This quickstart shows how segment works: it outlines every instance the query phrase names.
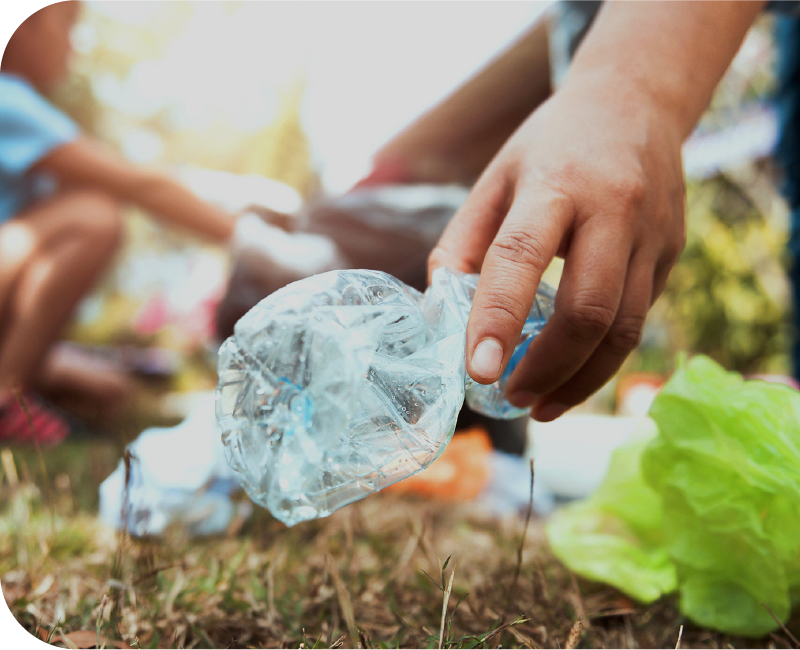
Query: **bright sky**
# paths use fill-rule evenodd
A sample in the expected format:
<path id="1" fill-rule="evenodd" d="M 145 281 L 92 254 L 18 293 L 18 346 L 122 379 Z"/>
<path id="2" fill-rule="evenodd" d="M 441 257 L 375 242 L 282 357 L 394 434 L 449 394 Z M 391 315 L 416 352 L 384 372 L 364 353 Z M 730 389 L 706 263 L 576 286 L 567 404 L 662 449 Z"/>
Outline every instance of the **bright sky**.
<path id="1" fill-rule="evenodd" d="M 217 2 L 197 2 L 187 28 L 176 36 L 163 59 L 142 61 L 122 83 L 112 78 L 98 80 L 96 88 L 104 101 L 134 116 L 146 117 L 167 106 L 177 127 L 202 128 L 220 114 L 241 128 L 256 128 L 270 121 L 277 106 L 277 92 L 302 73 L 308 82 L 303 118 L 325 186 L 332 191 L 344 190 L 366 171 L 371 153 L 404 125 L 448 93 L 522 32 L 546 9 L 550 2 L 454 2 L 244 2 L 230 10 Z M 158 3 L 94 1 L 91 7 L 131 26 L 145 26 L 158 12 Z M 143 138 L 137 155 L 147 158 L 147 137 Z M 79 41 L 92 35 L 78 34 Z"/>
<path id="2" fill-rule="evenodd" d="M 242 128 L 256 128 L 272 120 L 280 89 L 303 72 L 308 84 L 303 118 L 325 186 L 332 191 L 345 189 L 366 170 L 371 153 L 417 115 L 443 97 L 511 41 L 551 4 L 550 0 L 492 1 L 468 2 L 458 0 L 441 2 L 304 2 L 245 2 L 241 3 L 193 2 L 195 12 L 186 29 L 179 33 L 163 59 L 141 61 L 126 80 L 97 79 L 96 89 L 102 100 L 135 119 L 144 118 L 168 106 L 177 127 L 201 128 L 220 114 Z M 160 2 L 91 0 L 91 7 L 137 29 L 157 19 Z M 4 44 L 17 24 L 49 0 L 22 0 L 4 5 L 2 39 Z M 158 155 L 158 142 L 140 130 L 125 149 L 142 163 Z M 83 33 L 76 40 L 90 46 L 93 34 Z"/>
<path id="3" fill-rule="evenodd" d="M 280 91 L 302 74 L 308 82 L 303 118 L 317 164 L 329 191 L 345 190 L 367 170 L 371 154 L 386 140 L 455 87 L 510 42 L 546 10 L 551 1 L 443 1 L 295 2 L 191 2 L 194 12 L 186 28 L 177 32 L 163 59 L 146 59 L 137 64 L 125 80 L 110 76 L 96 79 L 95 90 L 103 101 L 131 119 L 124 120 L 128 132 L 120 135 L 123 151 L 136 162 L 151 162 L 161 153 L 160 139 L 146 128 L 134 128 L 130 125 L 167 108 L 176 128 L 203 129 L 219 116 L 244 130 L 256 129 L 272 121 Z M 89 0 L 90 7 L 136 30 L 160 26 L 164 2 Z M 19 0 L 0 4 L 0 43 L 4 43 L 23 18 L 50 0 Z M 764 65 L 763 57 L 753 56 L 751 50 L 765 47 L 753 30 L 735 60 Z M 78 29 L 75 44 L 89 48 L 98 35 Z"/>

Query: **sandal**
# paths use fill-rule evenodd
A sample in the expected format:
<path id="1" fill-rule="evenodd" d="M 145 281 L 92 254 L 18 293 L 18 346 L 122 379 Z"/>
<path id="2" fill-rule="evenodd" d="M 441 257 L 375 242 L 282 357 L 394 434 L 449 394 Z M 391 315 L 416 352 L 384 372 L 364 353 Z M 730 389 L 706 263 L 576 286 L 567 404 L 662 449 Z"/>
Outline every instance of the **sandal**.
<path id="1" fill-rule="evenodd" d="M 31 444 L 36 443 L 46 446 L 52 446 L 61 442 L 67 437 L 70 427 L 65 419 L 33 393 L 26 391 L 17 395 L 11 394 L 0 404 L 0 445 L 11 443 L 20 444 Z"/>

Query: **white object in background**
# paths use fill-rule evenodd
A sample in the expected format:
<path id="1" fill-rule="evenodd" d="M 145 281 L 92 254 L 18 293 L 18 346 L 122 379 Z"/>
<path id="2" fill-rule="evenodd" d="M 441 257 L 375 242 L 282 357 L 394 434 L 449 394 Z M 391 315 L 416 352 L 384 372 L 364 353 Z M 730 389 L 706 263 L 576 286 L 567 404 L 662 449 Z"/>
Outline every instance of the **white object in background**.
<path id="1" fill-rule="evenodd" d="M 333 240 L 323 235 L 301 232 L 287 232 L 266 222 L 254 213 L 246 213 L 237 220 L 232 239 L 232 252 L 235 259 L 241 262 L 250 269 L 266 276 L 288 278 L 290 283 L 297 277 L 307 277 L 328 271 L 346 267 L 347 263 Z"/>
<path id="2" fill-rule="evenodd" d="M 529 431 L 531 454 L 535 459 L 536 490 L 540 485 L 558 498 L 582 498 L 590 495 L 599 487 L 606 475 L 613 451 L 641 429 L 648 431 L 656 428 L 655 422 L 648 417 L 627 417 L 600 415 L 566 415 L 550 423 L 531 422 Z"/>
<path id="3" fill-rule="evenodd" d="M 485 513 L 493 517 L 516 515 L 526 510 L 530 501 L 530 458 L 522 457 L 497 451 L 493 451 L 489 456 L 490 476 L 488 483 L 476 500 L 475 509 L 480 513 Z M 555 507 L 555 496 L 534 471 L 533 511 L 540 516 L 548 515 Z"/>
<path id="4" fill-rule="evenodd" d="M 766 105 L 756 107 L 744 113 L 736 124 L 718 131 L 707 133 L 693 133 L 683 146 L 684 169 L 687 178 L 701 180 L 713 177 L 722 170 L 735 168 L 751 161 L 768 157 L 773 152 L 778 136 L 778 118 L 774 108 Z"/>
<path id="5" fill-rule="evenodd" d="M 214 415 L 214 393 L 208 392 L 201 395 L 184 421 L 175 427 L 146 429 L 128 448 L 132 454 L 126 504 L 126 470 L 124 460 L 120 461 L 116 469 L 100 486 L 100 517 L 116 528 L 121 528 L 123 507 L 127 510 L 127 531 L 136 536 L 161 534 L 171 523 L 183 523 L 190 534 L 203 535 L 223 532 L 236 515 L 246 515 L 252 508 L 249 502 L 234 503 L 229 496 L 238 489 L 238 481 L 225 460 L 220 431 Z"/>
<path id="6" fill-rule="evenodd" d="M 255 174 L 244 175 L 215 170 L 186 166 L 178 169 L 175 174 L 179 180 L 201 198 L 217 205 L 233 213 L 239 213 L 254 205 L 282 214 L 293 215 L 302 208 L 302 198 L 294 188 L 279 181 Z"/>
<path id="7" fill-rule="evenodd" d="M 642 417 L 647 415 L 653 402 L 660 391 L 660 387 L 650 383 L 643 382 L 634 385 L 626 392 L 621 402 L 618 406 L 618 413 L 622 416 L 635 416 Z"/>

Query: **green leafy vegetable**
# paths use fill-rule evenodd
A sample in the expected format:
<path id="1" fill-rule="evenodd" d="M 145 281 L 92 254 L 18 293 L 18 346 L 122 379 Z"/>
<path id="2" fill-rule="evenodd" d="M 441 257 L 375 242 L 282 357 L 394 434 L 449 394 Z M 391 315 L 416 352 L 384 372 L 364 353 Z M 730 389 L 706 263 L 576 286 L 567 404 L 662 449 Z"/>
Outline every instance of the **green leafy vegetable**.
<path id="1" fill-rule="evenodd" d="M 547 526 L 552 549 L 568 567 L 587 577 L 611 584 L 645 603 L 678 589 L 682 613 L 698 624 L 731 633 L 758 637 L 778 627 L 762 602 L 785 622 L 792 608 L 791 593 L 800 589 L 800 393 L 790 388 L 757 380 L 747 382 L 700 355 L 678 370 L 658 395 L 650 412 L 659 432 L 638 436 L 616 451 L 605 482 L 595 495 L 558 513 Z"/>

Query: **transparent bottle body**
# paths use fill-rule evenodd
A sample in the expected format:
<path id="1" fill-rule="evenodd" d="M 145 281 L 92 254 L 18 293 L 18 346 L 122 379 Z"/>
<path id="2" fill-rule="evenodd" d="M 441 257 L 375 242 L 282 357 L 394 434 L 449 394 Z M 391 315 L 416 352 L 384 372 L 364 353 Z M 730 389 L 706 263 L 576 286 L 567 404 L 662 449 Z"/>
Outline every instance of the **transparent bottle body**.
<path id="1" fill-rule="evenodd" d="M 472 381 L 465 372 L 466 325 L 478 276 L 438 269 L 424 295 L 383 272 L 360 270 L 333 271 L 295 282 L 270 295 L 238 321 L 234 334 L 220 347 L 216 409 L 228 461 L 248 495 L 287 525 L 323 516 L 426 468 L 439 456 L 451 438 L 465 396 L 470 407 L 491 417 L 512 418 L 526 413 L 505 402 L 505 380 L 552 312 L 554 291 L 542 284 L 508 369 L 497 383 L 485 387 Z"/>

